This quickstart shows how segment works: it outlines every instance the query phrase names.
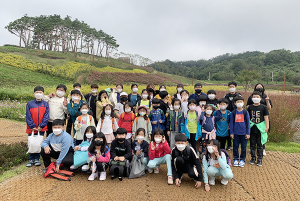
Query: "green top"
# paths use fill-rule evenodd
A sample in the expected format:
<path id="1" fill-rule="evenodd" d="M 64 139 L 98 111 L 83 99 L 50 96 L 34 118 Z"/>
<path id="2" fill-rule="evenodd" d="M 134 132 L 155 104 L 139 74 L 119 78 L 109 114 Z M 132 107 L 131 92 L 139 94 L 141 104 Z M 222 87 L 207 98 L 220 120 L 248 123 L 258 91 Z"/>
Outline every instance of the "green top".
<path id="1" fill-rule="evenodd" d="M 197 117 L 196 112 L 192 113 L 188 112 L 188 121 L 187 125 L 188 127 L 189 133 L 197 133 Z"/>
<path id="2" fill-rule="evenodd" d="M 254 126 L 255 125 L 261 133 L 261 143 L 264 144 L 267 142 L 268 136 L 267 132 L 265 131 L 266 125 L 265 121 L 262 122 L 258 124 L 256 124 L 251 121 L 250 122 L 250 127 Z"/>
<path id="3" fill-rule="evenodd" d="M 144 105 L 151 110 L 153 108 L 149 108 L 149 100 L 143 101 L 145 100 L 141 100 L 140 105 Z"/>

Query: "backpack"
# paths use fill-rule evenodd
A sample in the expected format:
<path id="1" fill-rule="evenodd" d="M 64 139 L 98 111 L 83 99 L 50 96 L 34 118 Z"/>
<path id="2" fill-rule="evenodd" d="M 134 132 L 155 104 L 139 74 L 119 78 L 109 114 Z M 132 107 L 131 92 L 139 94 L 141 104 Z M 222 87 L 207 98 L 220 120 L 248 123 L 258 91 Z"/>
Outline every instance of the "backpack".
<path id="1" fill-rule="evenodd" d="M 132 113 L 132 125 L 133 125 L 135 117 L 134 118 L 134 113 L 132 111 L 131 115 Z M 121 117 L 124 122 L 124 120 L 125 112 L 121 114 Z"/>
<path id="2" fill-rule="evenodd" d="M 204 114 L 204 118 L 201 124 L 202 127 L 204 124 L 206 124 L 205 120 L 206 122 L 206 116 Z M 214 117 L 210 117 L 212 118 L 212 122 L 215 127 L 215 116 L 212 116 Z"/>
<path id="3" fill-rule="evenodd" d="M 115 120 L 113 116 L 112 119 L 112 129 L 115 130 L 115 129 L 114 121 L 115 123 L 114 119 Z M 101 118 L 101 122 L 100 131 L 102 129 L 103 125 L 104 119 Z"/>
<path id="4" fill-rule="evenodd" d="M 78 116 L 78 122 L 81 122 L 81 116 Z M 91 123 L 92 120 L 92 116 L 90 115 L 88 115 Z"/>
<path id="5" fill-rule="evenodd" d="M 170 122 L 172 122 L 173 114 L 174 112 L 171 111 L 169 114 L 170 116 Z M 183 113 L 181 112 L 183 111 L 179 110 L 178 115 L 177 119 L 178 118 L 181 118 Z M 176 116 L 176 115 L 175 114 L 175 116 Z M 171 127 L 171 126 L 170 125 L 170 127 Z"/>
<path id="6" fill-rule="evenodd" d="M 149 108 L 151 108 L 151 100 L 149 100 Z M 139 101 L 138 102 L 138 106 L 142 105 L 141 104 L 141 100 Z"/>
<path id="7" fill-rule="evenodd" d="M 222 152 L 225 154 L 227 163 L 230 167 L 231 165 L 231 159 L 227 152 L 223 149 L 221 149 L 221 153 Z"/>
<path id="8" fill-rule="evenodd" d="M 140 116 L 136 117 L 136 125 L 138 125 L 138 121 L 139 117 Z M 149 118 L 148 116 L 147 123 L 147 133 L 148 131 L 148 126 L 149 122 Z"/>
<path id="9" fill-rule="evenodd" d="M 57 173 L 55 172 L 56 168 L 56 162 L 52 162 L 48 167 L 46 172 L 44 173 L 44 177 L 47 178 L 55 178 L 59 180 L 66 181 L 71 181 L 71 178 L 70 177 L 74 176 L 74 173 L 69 171 L 63 170 L 59 170 L 59 172 Z"/>

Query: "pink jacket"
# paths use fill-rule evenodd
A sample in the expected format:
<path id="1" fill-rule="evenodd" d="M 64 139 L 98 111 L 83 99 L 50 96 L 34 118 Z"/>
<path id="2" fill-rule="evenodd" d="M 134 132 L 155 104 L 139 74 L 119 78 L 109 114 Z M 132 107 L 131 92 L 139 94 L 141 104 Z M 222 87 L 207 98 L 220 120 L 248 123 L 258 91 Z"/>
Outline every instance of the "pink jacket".
<path id="1" fill-rule="evenodd" d="M 159 158 L 165 156 L 166 154 L 170 154 L 171 152 L 170 148 L 167 142 L 166 140 L 164 143 L 160 143 L 157 148 L 155 142 L 151 142 L 149 145 L 149 159 L 152 160 L 155 158 Z M 153 144 L 156 148 L 153 151 L 151 148 L 151 144 Z"/>
<path id="2" fill-rule="evenodd" d="M 99 158 L 97 158 L 97 162 L 101 162 L 108 163 L 110 160 L 110 152 L 107 146 L 107 150 L 102 156 L 101 154 Z M 88 153 L 88 154 L 91 160 L 92 157 L 96 157 L 96 154 L 94 154 Z"/>

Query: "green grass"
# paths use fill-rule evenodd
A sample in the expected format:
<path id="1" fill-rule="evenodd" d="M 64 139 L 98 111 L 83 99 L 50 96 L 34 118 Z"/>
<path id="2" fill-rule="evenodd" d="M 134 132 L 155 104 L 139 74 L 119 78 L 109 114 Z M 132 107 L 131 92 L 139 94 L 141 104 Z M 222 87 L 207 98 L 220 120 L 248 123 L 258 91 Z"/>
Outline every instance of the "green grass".
<path id="1" fill-rule="evenodd" d="M 290 142 L 282 142 L 278 143 L 268 142 L 266 144 L 266 150 L 269 151 L 279 151 L 289 153 L 300 153 L 300 143 Z"/>
<path id="2" fill-rule="evenodd" d="M 4 181 L 17 175 L 21 174 L 27 170 L 28 168 L 27 169 L 26 164 L 24 164 L 19 166 L 18 166 L 11 170 L 9 170 L 0 175 L 0 183 Z"/>

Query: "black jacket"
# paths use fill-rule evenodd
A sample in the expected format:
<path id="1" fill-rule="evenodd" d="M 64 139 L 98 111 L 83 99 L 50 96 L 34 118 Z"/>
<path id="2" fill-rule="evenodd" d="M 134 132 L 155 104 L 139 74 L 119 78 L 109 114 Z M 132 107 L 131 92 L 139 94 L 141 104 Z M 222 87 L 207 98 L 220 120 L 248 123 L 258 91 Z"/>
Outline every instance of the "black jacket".
<path id="1" fill-rule="evenodd" d="M 111 155 L 111 159 L 114 159 L 116 156 L 121 157 L 119 156 L 124 156 L 127 160 L 131 161 L 132 157 L 132 151 L 130 143 L 126 140 L 122 143 L 120 143 L 119 144 L 118 139 L 116 139 L 112 141 L 111 146 L 110 153 Z"/>

